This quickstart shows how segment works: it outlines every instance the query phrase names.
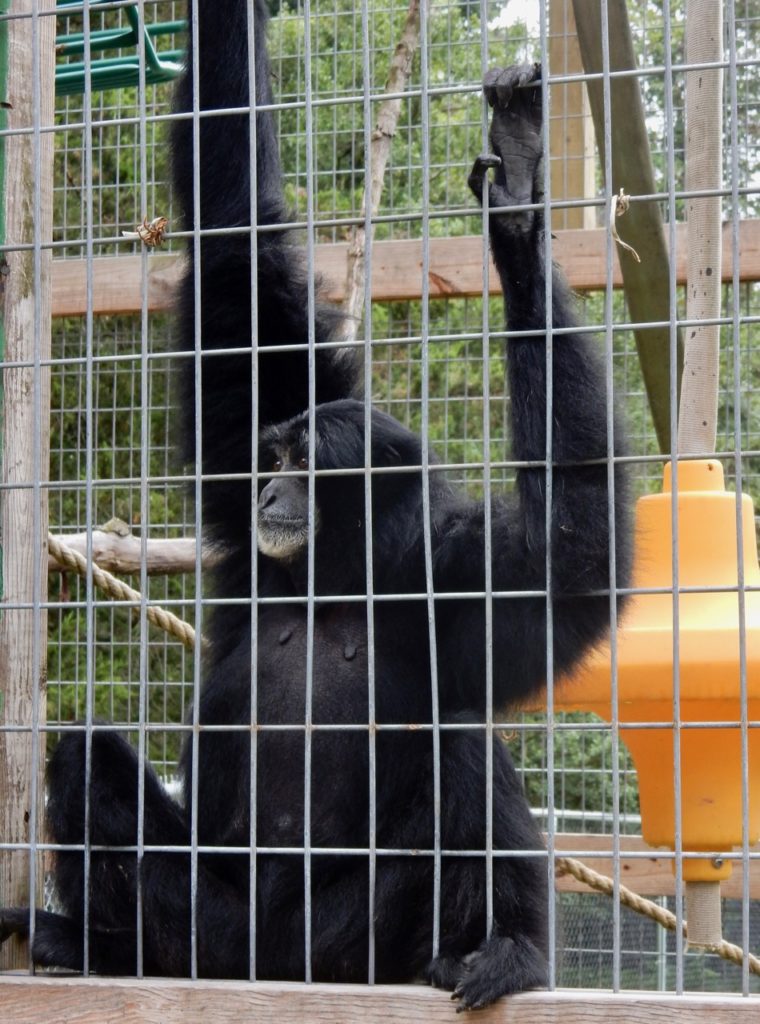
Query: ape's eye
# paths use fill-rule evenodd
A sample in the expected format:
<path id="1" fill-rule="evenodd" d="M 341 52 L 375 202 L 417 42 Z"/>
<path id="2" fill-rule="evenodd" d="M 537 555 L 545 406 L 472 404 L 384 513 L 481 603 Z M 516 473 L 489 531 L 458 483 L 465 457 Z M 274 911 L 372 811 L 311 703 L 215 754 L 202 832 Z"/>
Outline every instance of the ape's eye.
<path id="1" fill-rule="evenodd" d="M 280 472 L 282 469 L 282 459 L 276 458 L 272 464 L 272 472 Z"/>
<path id="2" fill-rule="evenodd" d="M 298 469 L 304 471 L 308 470 L 308 459 L 305 457 L 301 457 L 298 461 Z"/>

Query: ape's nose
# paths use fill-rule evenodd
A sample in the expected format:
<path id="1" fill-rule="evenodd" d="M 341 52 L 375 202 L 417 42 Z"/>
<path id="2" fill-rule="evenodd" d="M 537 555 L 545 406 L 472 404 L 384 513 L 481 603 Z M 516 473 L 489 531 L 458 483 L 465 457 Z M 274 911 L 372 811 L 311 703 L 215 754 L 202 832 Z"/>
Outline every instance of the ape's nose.
<path id="1" fill-rule="evenodd" d="M 258 510 L 263 511 L 277 502 L 279 489 L 277 485 L 277 481 L 272 480 L 265 486 L 260 495 L 258 503 Z"/>

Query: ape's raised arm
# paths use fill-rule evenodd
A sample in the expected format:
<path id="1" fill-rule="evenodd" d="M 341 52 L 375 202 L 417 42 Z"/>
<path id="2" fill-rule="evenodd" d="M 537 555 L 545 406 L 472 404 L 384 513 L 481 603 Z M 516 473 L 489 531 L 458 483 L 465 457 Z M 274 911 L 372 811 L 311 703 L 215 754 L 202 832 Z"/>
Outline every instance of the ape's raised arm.
<path id="1" fill-rule="evenodd" d="M 272 105 L 266 38 L 267 12 L 265 0 L 254 0 L 252 7 L 254 47 L 249 53 L 249 5 L 241 0 L 218 0 L 198 3 L 198 60 L 203 70 L 197 80 L 199 147 L 195 150 L 193 116 L 179 120 L 173 129 L 173 163 L 174 187 L 186 230 L 212 231 L 231 228 L 231 232 L 201 236 L 199 270 L 203 470 L 218 475 L 251 472 L 253 350 L 257 357 L 257 409 L 260 426 L 284 420 L 304 410 L 309 402 L 308 352 L 308 290 L 302 250 L 291 243 L 287 231 L 250 231 L 253 218 L 258 227 L 281 224 L 287 220 L 272 111 L 256 112 L 255 211 L 251 209 L 251 159 L 249 70 L 254 69 L 256 105 Z M 204 523 L 231 545 L 249 547 L 251 485 L 227 482 L 204 486 Z M 356 375 L 350 357 L 327 348 L 316 359 L 316 401 L 323 402 L 351 395 Z M 178 295 L 179 329 L 187 352 L 194 352 L 196 332 L 196 249 L 192 238 L 187 246 L 188 264 Z M 183 361 L 181 382 L 182 436 L 185 459 L 192 462 L 195 454 L 195 359 Z M 194 104 L 193 39 L 190 33 L 186 74 L 177 87 L 177 111 L 192 114 Z M 318 305 L 315 320 L 316 346 L 330 339 L 337 319 L 334 311 Z M 298 350 L 266 351 L 272 346 L 304 346 Z M 239 115 L 225 112 L 243 108 Z"/>
<path id="2" fill-rule="evenodd" d="M 607 463 L 608 445 L 607 389 L 599 345 L 582 332 L 556 335 L 552 342 L 551 372 L 552 476 L 550 578 L 547 582 L 546 505 L 547 474 L 544 467 L 520 469 L 517 474 L 518 499 L 514 507 L 494 502 L 492 530 L 493 590 L 544 590 L 548 585 L 552 594 L 555 670 L 566 672 L 609 627 L 609 597 L 591 593 L 608 590 L 610 583 L 610 492 Z M 547 313 L 545 231 L 542 209 L 513 209 L 541 202 L 542 124 L 540 66 L 524 65 L 490 72 L 484 83 L 485 96 L 494 110 L 489 138 L 499 160 L 492 184 L 486 178 L 493 157 L 478 158 L 468 182 L 480 201 L 487 185 L 491 247 L 504 292 L 507 325 L 510 332 L 535 332 L 507 340 L 513 459 L 541 463 L 546 460 L 547 384 Z M 501 599 L 495 600 L 494 665 L 497 698 L 501 704 L 525 696 L 544 681 L 546 669 L 546 612 L 544 599 Z M 618 587 L 627 584 L 630 568 L 630 532 L 627 521 L 628 489 L 622 472 L 614 475 L 615 558 Z M 552 269 L 551 322 L 554 328 L 575 325 L 570 291 L 557 267 Z M 441 574 L 450 588 L 482 585 L 483 579 L 472 581 L 471 560 L 457 567 L 456 542 L 441 555 Z M 468 524 L 482 546 L 483 515 Z M 485 648 L 475 638 L 467 648 L 467 657 Z M 615 451 L 620 454 L 622 431 L 615 428 Z M 474 601 L 472 616 L 482 619 L 482 608 Z"/>

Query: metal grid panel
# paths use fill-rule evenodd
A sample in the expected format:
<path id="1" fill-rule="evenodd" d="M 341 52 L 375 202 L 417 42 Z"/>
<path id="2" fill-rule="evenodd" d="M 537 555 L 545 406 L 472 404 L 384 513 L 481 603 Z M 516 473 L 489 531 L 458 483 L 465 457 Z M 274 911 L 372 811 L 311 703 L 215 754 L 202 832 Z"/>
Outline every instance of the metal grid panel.
<path id="1" fill-rule="evenodd" d="M 177 536 L 194 528 L 178 484 L 151 482 L 146 504 L 146 479 L 171 477 L 171 359 L 145 361 L 144 341 L 151 357 L 169 350 L 171 323 L 151 318 L 147 337 L 141 324 L 121 318 L 87 324 L 69 321 L 57 325 L 54 355 L 54 418 L 51 520 L 56 531 L 78 531 L 116 516 L 153 536 Z M 313 108 L 305 108 L 304 27 L 301 11 L 283 8 L 272 24 L 272 43 L 281 108 L 279 119 L 289 198 L 299 221 L 313 217 L 319 242 L 344 238 L 349 218 L 358 216 L 363 144 L 360 9 L 347 11 L 326 0 L 313 6 L 310 36 Z M 485 313 L 479 299 L 400 304 L 372 311 L 373 399 L 413 429 L 426 419 L 437 454 L 448 464 L 484 459 L 484 391 L 491 410 L 489 458 L 503 461 L 505 396 L 499 341 L 493 341 L 492 368 L 484 390 L 482 344 L 478 337 Z M 410 237 L 478 231 L 478 218 L 466 218 L 465 180 L 471 156 L 481 148 L 482 118 L 478 87 L 482 45 L 477 8 L 442 4 L 432 7 L 427 56 L 430 121 L 424 124 L 419 102 L 420 79 L 415 79 L 392 156 L 378 237 Z M 140 104 L 134 90 L 94 97 L 86 116 L 81 102 L 69 99 L 59 106 L 59 126 L 95 121 L 91 174 L 87 174 L 84 135 L 80 130 L 61 130 L 56 137 L 56 241 L 66 244 L 60 255 L 125 251 L 114 239 L 147 215 L 172 211 L 166 187 L 165 123 L 152 118 L 168 111 L 168 89 L 159 86 Z M 88 595 L 84 586 L 69 580 L 51 609 L 50 722 L 66 722 L 83 715 L 85 679 L 95 679 L 94 712 L 120 724 L 184 722 L 193 678 L 192 662 L 176 644 L 148 633 L 125 612 Z M 560 828 L 577 813 L 587 831 L 609 830 L 613 813 L 621 826 L 635 828 L 637 807 L 630 765 L 613 795 L 616 766 L 608 731 L 555 732 L 551 738 L 554 776 L 547 781 L 547 734 L 540 722 L 528 728 L 517 729 L 521 762 L 533 804 L 543 808 L 551 791 Z M 670 988 L 674 984 L 672 948 L 661 949 L 655 926 L 614 922 L 608 902 L 564 897 L 564 923 L 557 939 L 569 955 L 556 977 L 559 984 Z M 653 4 L 631 8 L 642 67 L 674 66 L 671 98 L 664 103 L 662 71 L 643 78 L 661 190 L 681 189 L 683 20 L 679 3 L 670 5 L 670 39 Z M 759 440 L 756 391 L 758 286 L 743 287 L 738 299 L 727 286 L 723 309 L 740 308 L 737 358 L 728 327 L 722 369 L 719 450 L 728 454 L 734 449 L 734 405 L 741 403 L 742 478 L 745 489 L 757 493 Z M 757 213 L 757 84 L 756 3 L 737 3 L 737 78 L 740 127 L 738 161 L 744 176 L 737 209 L 743 217 Z M 615 334 L 615 375 L 626 397 L 635 453 L 654 455 L 654 436 L 631 338 Z M 405 7 L 370 4 L 373 94 L 381 89 L 385 68 Z M 489 6 L 489 58 L 503 61 L 537 46 L 536 22 L 517 35 L 505 29 L 510 10 Z M 150 581 L 148 598 L 177 602 L 184 617 L 192 617 L 195 589 L 186 581 Z M 716 972 L 712 961 L 700 974 L 685 970 L 686 987 L 735 988 L 742 985 L 730 968 Z M 177 734 L 152 734 L 148 754 L 171 775 Z M 604 304 L 596 295 L 584 300 L 584 320 L 597 327 L 605 322 Z M 175 17 L 174 4 L 145 3 L 145 19 Z M 628 950 L 650 949 L 655 969 L 627 963 Z M 454 472 L 476 490 L 484 487 L 482 470 Z M 652 486 L 660 465 L 643 463 L 641 488 Z M 615 323 L 628 322 L 623 300 L 616 296 L 612 312 Z M 83 398 L 85 360 L 90 361 L 91 399 Z M 150 685 L 144 710 L 138 710 L 140 680 Z M 494 327 L 501 321 L 498 302 L 485 314 Z M 439 134 L 446 137 L 445 147 L 424 160 Z M 667 114 L 676 127 L 670 149 L 665 128 Z M 94 609 L 89 632 L 80 604 Z M 680 214 L 680 202 L 671 202 L 667 214 Z M 433 341 L 424 351 L 419 338 L 426 333 Z M 618 967 L 613 967 L 611 948 L 619 949 Z M 757 946 L 754 907 L 751 945 Z M 668 179 L 668 163 L 680 176 Z M 304 140 L 314 141 L 311 159 Z M 409 342 L 382 346 L 385 339 Z"/>

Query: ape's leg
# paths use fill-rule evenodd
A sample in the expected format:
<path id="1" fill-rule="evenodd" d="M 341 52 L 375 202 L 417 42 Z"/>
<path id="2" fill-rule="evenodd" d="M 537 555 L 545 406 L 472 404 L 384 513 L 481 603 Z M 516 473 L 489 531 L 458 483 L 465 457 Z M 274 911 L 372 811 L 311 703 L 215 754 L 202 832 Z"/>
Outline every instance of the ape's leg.
<path id="1" fill-rule="evenodd" d="M 427 966 L 426 977 L 434 986 L 451 990 L 460 1010 L 482 1008 L 504 995 L 547 984 L 547 939 L 545 923 L 547 899 L 546 862 L 540 857 L 494 857 L 490 884 L 484 858 L 469 858 L 453 863 L 444 859 L 441 884 L 441 954 Z M 446 737 L 441 744 L 442 790 L 446 797 L 442 811 L 442 844 L 449 848 L 485 849 L 488 832 L 485 795 L 489 767 L 484 736 L 463 731 Z M 492 844 L 495 851 L 540 849 L 541 839 L 525 799 L 522 787 L 503 742 L 494 738 L 490 768 L 493 788 Z M 485 938 L 488 884 L 492 886 L 493 919 L 490 937 Z"/>
<path id="2" fill-rule="evenodd" d="M 136 963 L 136 935 L 137 853 L 94 851 L 90 853 L 89 892 L 90 966 L 105 973 L 134 973 Z M 89 800 L 89 841 L 91 846 L 135 846 L 138 832 L 138 760 L 134 749 L 116 733 L 95 731 L 92 735 Z M 64 914 L 38 912 L 36 916 L 33 957 L 36 963 L 82 969 L 83 960 L 85 852 L 81 850 L 61 850 L 56 853 L 54 875 L 56 896 Z M 56 749 L 49 764 L 47 818 L 52 842 L 66 846 L 85 846 L 85 735 L 80 733 L 66 735 Z M 188 834 L 182 810 L 169 797 L 151 769 L 146 766 L 144 792 L 144 843 L 170 845 L 186 843 Z M 0 937 L 5 938 L 12 932 L 28 935 L 29 913 L 25 910 L 0 912 Z"/>
<path id="3" fill-rule="evenodd" d="M 37 910 L 33 912 L 35 917 L 35 934 L 33 954 L 34 963 L 39 966 L 64 968 L 81 971 L 83 966 L 83 947 L 82 924 L 60 914 Z M 127 930 L 122 931 L 115 929 L 97 931 L 90 929 L 91 967 L 101 973 L 126 974 L 135 972 L 134 935 Z M 26 940 L 30 933 L 30 910 L 13 908 L 0 910 L 0 944 L 13 935 Z"/>
<path id="4" fill-rule="evenodd" d="M 138 839 L 138 759 L 135 749 L 116 733 L 97 730 L 92 735 L 90 762 L 89 815 L 89 841 L 92 846 L 136 846 Z M 47 820 L 52 840 L 61 845 L 83 845 L 85 841 L 86 739 L 84 733 L 72 733 L 63 738 L 52 755 L 48 770 Z M 127 925 L 134 927 L 134 914 L 136 854 L 126 852 L 95 852 L 91 854 L 90 877 L 91 881 L 90 914 L 94 923 L 112 927 Z M 188 842 L 188 831 L 183 810 L 170 798 L 150 766 L 146 764 L 144 775 L 143 842 L 147 845 L 180 845 Z M 55 878 L 58 898 L 66 913 L 75 919 L 81 919 L 83 900 L 84 853 L 76 851 L 60 851 L 56 856 Z M 107 891 L 105 898 L 98 897 L 101 890 Z"/>
<path id="5" fill-rule="evenodd" d="M 146 852 L 140 866 L 143 964 L 146 974 L 185 975 L 190 972 L 191 884 L 190 854 Z M 137 852 L 92 850 L 90 855 L 88 927 L 90 969 L 103 974 L 133 974 L 137 965 Z M 89 846 L 134 847 L 138 836 L 138 761 L 135 751 L 118 734 L 98 731 L 93 734 L 90 761 Z M 198 866 L 196 911 L 198 971 L 205 976 L 245 976 L 248 968 L 248 895 L 220 877 L 225 871 L 219 857 L 210 857 L 214 871 L 201 861 Z M 62 850 L 56 855 L 55 887 L 64 915 L 36 911 L 33 957 L 36 964 L 82 970 L 84 961 L 84 851 Z M 49 769 L 48 817 L 52 841 L 62 845 L 83 846 L 85 834 L 85 736 L 73 733 L 63 739 L 52 756 Z M 187 846 L 191 838 L 184 811 L 169 797 L 153 771 L 147 766 L 144 778 L 143 841 L 146 846 Z M 0 942 L 12 934 L 29 935 L 29 910 L 0 910 Z"/>

